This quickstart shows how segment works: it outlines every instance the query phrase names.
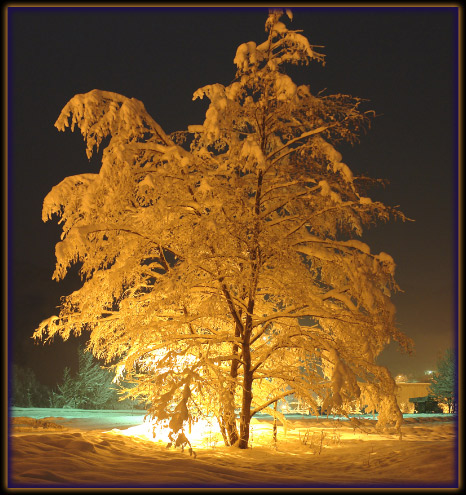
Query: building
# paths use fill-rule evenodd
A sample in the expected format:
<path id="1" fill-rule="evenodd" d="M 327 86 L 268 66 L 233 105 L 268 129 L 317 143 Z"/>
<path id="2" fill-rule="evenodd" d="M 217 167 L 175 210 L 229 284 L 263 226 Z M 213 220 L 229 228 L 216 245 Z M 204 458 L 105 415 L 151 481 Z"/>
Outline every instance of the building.
<path id="1" fill-rule="evenodd" d="M 443 412 L 441 405 L 431 396 L 411 398 L 410 397 L 409 402 L 414 404 L 414 412 L 417 413 L 435 413 L 435 414 Z"/>
<path id="2" fill-rule="evenodd" d="M 427 398 L 430 392 L 430 382 L 424 383 L 420 383 L 398 382 L 397 387 L 396 396 L 398 404 L 402 413 L 411 413 L 411 414 L 415 412 L 415 404 L 420 401 L 415 402 L 410 400 L 411 399 Z"/>

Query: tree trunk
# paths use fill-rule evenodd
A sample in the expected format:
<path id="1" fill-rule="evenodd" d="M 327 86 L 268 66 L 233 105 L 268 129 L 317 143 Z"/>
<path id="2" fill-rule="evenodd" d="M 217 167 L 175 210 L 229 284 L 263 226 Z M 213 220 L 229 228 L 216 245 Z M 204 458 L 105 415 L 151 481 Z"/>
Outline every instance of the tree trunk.
<path id="1" fill-rule="evenodd" d="M 237 359 L 233 359 L 231 363 L 230 372 L 231 381 L 228 387 L 228 398 L 227 411 L 224 417 L 225 425 L 228 435 L 229 445 L 234 445 L 238 442 L 239 436 L 236 423 L 235 404 L 235 390 L 237 381 L 239 361 Z M 239 348 L 238 343 L 233 344 L 233 355 L 237 355 Z M 235 336 L 240 337 L 240 330 L 237 324 L 235 326 Z"/>
<path id="2" fill-rule="evenodd" d="M 256 217 L 253 233 L 253 237 L 252 248 L 250 252 L 250 256 L 252 276 L 251 283 L 249 287 L 249 298 L 246 317 L 242 339 L 243 384 L 242 403 L 240 423 L 240 436 L 238 446 L 241 450 L 248 448 L 250 428 L 252 395 L 253 372 L 251 369 L 251 355 L 250 342 L 252 330 L 252 316 L 254 312 L 255 299 L 260 265 L 260 255 L 259 234 L 260 230 L 259 219 L 261 199 L 261 194 L 263 178 L 263 171 L 259 170 L 258 179 L 254 210 Z"/>
<path id="3" fill-rule="evenodd" d="M 222 420 L 227 436 L 228 441 L 226 443 L 227 446 L 231 446 L 236 444 L 238 440 L 239 436 L 237 427 L 236 422 L 236 416 L 234 408 L 234 384 L 227 393 L 226 396 L 222 414 Z"/>
<path id="4" fill-rule="evenodd" d="M 238 446 L 241 449 L 248 449 L 249 433 L 251 414 L 252 392 L 253 373 L 250 368 L 251 361 L 249 341 L 249 333 L 247 333 L 243 347 L 244 377 L 243 380 L 243 387 L 242 402 L 240 422 L 240 436 Z"/>
<path id="5" fill-rule="evenodd" d="M 239 436 L 236 421 L 236 416 L 234 410 L 234 395 L 231 394 L 231 390 L 223 393 L 220 399 L 222 407 L 218 417 L 217 417 L 221 432 L 226 446 L 234 445 L 238 440 Z"/>
<path id="6" fill-rule="evenodd" d="M 251 413 L 252 391 L 252 373 L 245 373 L 244 381 L 243 383 L 244 387 L 243 389 L 242 406 L 240 422 L 240 436 L 238 446 L 240 449 L 244 449 L 248 448 L 249 436 Z"/>
<path id="7" fill-rule="evenodd" d="M 230 445 L 234 445 L 237 443 L 239 436 L 237 427 L 236 422 L 236 417 L 234 414 L 232 418 L 231 415 L 228 419 L 228 422 L 226 422 L 226 428 L 228 436 L 229 444 Z"/>
<path id="8" fill-rule="evenodd" d="M 230 445 L 225 426 L 225 423 L 223 417 L 220 415 L 216 417 L 219 425 L 220 431 L 222 435 L 224 442 L 225 446 L 229 446 Z"/>

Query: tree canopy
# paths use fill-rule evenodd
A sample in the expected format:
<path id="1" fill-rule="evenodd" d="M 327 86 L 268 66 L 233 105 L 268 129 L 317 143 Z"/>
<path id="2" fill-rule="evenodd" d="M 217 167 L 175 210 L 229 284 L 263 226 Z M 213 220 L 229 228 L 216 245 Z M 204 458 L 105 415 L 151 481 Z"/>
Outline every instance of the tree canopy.
<path id="1" fill-rule="evenodd" d="M 217 83 L 198 89 L 193 97 L 210 99 L 204 122 L 168 136 L 148 113 L 141 101 L 98 89 L 74 96 L 63 109 L 55 125 L 60 130 L 79 128 L 86 142 L 88 158 L 105 142 L 100 172 L 68 177 L 51 190 L 43 202 L 43 221 L 57 214 L 63 227 L 62 239 L 56 246 L 57 265 L 53 277 L 60 281 L 73 264 L 80 264 L 83 286 L 61 300 L 60 313 L 39 324 L 35 338 L 64 337 L 88 331 L 91 352 L 115 366 L 116 379 L 123 377 L 136 385 L 129 392 L 150 402 L 150 415 L 181 434 L 186 424 L 208 413 L 217 416 L 226 444 L 247 448 L 251 416 L 263 410 L 284 419 L 272 404 L 291 393 L 317 412 L 319 406 L 343 415 L 362 389 L 378 404 L 380 426 L 400 428 L 402 417 L 395 399 L 395 383 L 388 370 L 377 363 L 377 355 L 393 340 L 409 351 L 410 341 L 396 328 L 395 309 L 390 297 L 398 288 L 394 278 L 395 263 L 387 253 L 372 253 L 369 246 L 358 239 L 368 226 L 394 218 L 406 219 L 399 210 L 367 197 L 367 189 L 380 180 L 354 175 L 335 147 L 342 142 L 357 143 L 359 135 L 369 127 L 371 112 L 361 111 L 362 100 L 348 95 L 312 95 L 308 85 L 296 85 L 284 70 L 290 64 L 324 63 L 324 56 L 297 30 L 287 29 L 281 9 L 273 9 L 266 20 L 267 39 L 259 45 L 252 41 L 239 45 L 234 60 L 237 70 L 233 82 L 227 86 Z M 239 432 L 235 414 L 240 414 Z"/>
<path id="2" fill-rule="evenodd" d="M 455 356 L 452 349 L 448 349 L 439 359 L 437 365 L 437 370 L 433 375 L 430 387 L 432 394 L 438 402 L 446 404 L 448 407 L 448 412 L 451 413 L 456 411 L 457 396 L 456 363 Z"/>

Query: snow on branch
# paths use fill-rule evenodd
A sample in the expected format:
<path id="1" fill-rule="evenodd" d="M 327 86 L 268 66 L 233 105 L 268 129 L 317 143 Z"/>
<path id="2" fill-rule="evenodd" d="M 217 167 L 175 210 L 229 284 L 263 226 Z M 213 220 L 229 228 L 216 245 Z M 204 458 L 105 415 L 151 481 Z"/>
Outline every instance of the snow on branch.
<path id="1" fill-rule="evenodd" d="M 44 199 L 42 213 L 42 219 L 44 222 L 50 219 L 55 214 L 60 215 L 63 211 L 64 206 L 77 194 L 81 195 L 97 177 L 97 174 L 87 173 L 89 174 L 81 174 L 74 176 L 67 177 L 57 185 L 53 187 Z"/>
<path id="2" fill-rule="evenodd" d="M 77 124 L 87 144 L 86 153 L 89 159 L 92 155 L 94 146 L 98 150 L 103 139 L 109 135 L 118 136 L 127 142 L 143 138 L 148 132 L 158 141 L 170 147 L 174 144 L 161 128 L 146 111 L 143 103 L 134 98 L 130 99 L 116 93 L 94 89 L 88 93 L 75 95 L 63 109 L 55 124 L 58 130 L 63 131 L 69 126 L 72 132 Z"/>

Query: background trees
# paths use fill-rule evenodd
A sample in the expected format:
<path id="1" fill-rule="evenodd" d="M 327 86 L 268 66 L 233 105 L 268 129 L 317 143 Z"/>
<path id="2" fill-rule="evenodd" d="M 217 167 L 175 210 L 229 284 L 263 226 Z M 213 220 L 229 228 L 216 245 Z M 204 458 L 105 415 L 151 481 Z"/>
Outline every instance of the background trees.
<path id="1" fill-rule="evenodd" d="M 226 444 L 247 448 L 251 416 L 264 409 L 278 416 L 273 404 L 290 393 L 316 411 L 321 400 L 323 409 L 344 414 L 364 383 L 364 389 L 379 405 L 379 425 L 400 427 L 401 417 L 394 394 L 395 383 L 387 369 L 376 364 L 377 356 L 392 339 L 408 350 L 410 343 L 397 329 L 390 294 L 398 289 L 394 277 L 395 263 L 387 253 L 374 254 L 358 237 L 368 225 L 394 217 L 405 219 L 402 213 L 368 197 L 365 191 L 378 180 L 355 176 L 334 146 L 342 142 L 357 143 L 358 134 L 368 128 L 370 113 L 360 111 L 362 100 L 346 95 L 312 95 L 308 85 L 297 86 L 284 71 L 287 64 L 304 65 L 325 60 L 299 31 L 289 30 L 281 20 L 283 12 L 274 9 L 266 20 L 267 41 L 242 43 L 235 54 L 236 76 L 231 85 L 212 84 L 195 91 L 193 99 L 207 97 L 210 101 L 204 123 L 167 136 L 139 101 L 113 93 L 96 90 L 71 98 L 55 124 L 60 131 L 77 125 L 86 140 L 88 157 L 105 142 L 100 173 L 69 177 L 53 188 L 44 200 L 43 220 L 57 213 L 63 225 L 62 241 L 56 245 L 57 266 L 53 277 L 59 281 L 73 264 L 80 263 L 84 286 L 63 299 L 59 314 L 41 323 L 34 336 L 41 339 L 89 331 L 89 347 L 96 356 L 114 364 L 117 379 L 124 377 L 136 385 L 127 393 L 149 400 L 151 415 L 182 434 L 186 424 L 207 413 L 217 416 Z M 240 413 L 239 429 L 235 418 Z"/>
<path id="2" fill-rule="evenodd" d="M 439 402 L 448 405 L 448 413 L 456 412 L 457 404 L 457 391 L 456 368 L 456 360 L 452 349 L 448 349 L 443 356 L 439 358 L 437 365 L 437 370 L 433 375 L 432 382 L 430 388 L 435 399 Z"/>
<path id="3" fill-rule="evenodd" d="M 120 386 L 113 383 L 113 373 L 106 369 L 102 368 L 98 362 L 91 353 L 78 348 L 78 368 L 74 373 L 68 366 L 64 369 L 62 379 L 53 389 L 40 383 L 31 369 L 14 364 L 10 378 L 10 393 L 9 402 L 10 406 L 30 408 L 39 407 L 73 408 L 84 409 L 131 409 L 141 406 L 136 401 L 128 399 L 121 401 L 118 393 Z"/>
<path id="4" fill-rule="evenodd" d="M 10 390 L 9 403 L 11 406 L 22 407 L 48 407 L 50 391 L 48 387 L 39 382 L 34 372 L 30 368 L 21 366 L 13 363 L 11 370 L 9 389 Z"/>

